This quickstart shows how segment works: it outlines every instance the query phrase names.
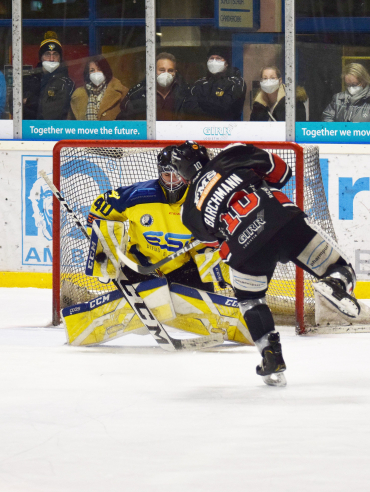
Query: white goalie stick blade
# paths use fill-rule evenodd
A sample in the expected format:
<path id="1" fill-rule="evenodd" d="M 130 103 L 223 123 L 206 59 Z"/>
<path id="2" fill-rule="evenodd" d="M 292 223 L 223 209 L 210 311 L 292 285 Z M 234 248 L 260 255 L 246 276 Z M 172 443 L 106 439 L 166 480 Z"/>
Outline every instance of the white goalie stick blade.
<path id="1" fill-rule="evenodd" d="M 212 334 L 208 336 L 203 336 L 196 338 L 187 339 L 181 340 L 174 340 L 177 342 L 181 342 L 181 348 L 184 350 L 197 350 L 209 348 L 219 345 L 223 345 L 224 339 L 222 333 L 218 333 L 216 334 Z"/>
<path id="2" fill-rule="evenodd" d="M 122 263 L 123 263 L 131 269 L 141 274 L 149 274 L 154 272 L 159 268 L 170 261 L 187 252 L 202 243 L 198 239 L 186 245 L 180 249 L 176 252 L 160 261 L 155 264 L 147 266 L 143 266 L 136 263 L 125 255 L 121 250 L 117 249 L 117 254 Z"/>
<path id="3" fill-rule="evenodd" d="M 283 387 L 287 385 L 287 382 L 284 373 L 275 373 L 266 376 L 262 376 L 263 381 L 266 385 Z"/>
<path id="4" fill-rule="evenodd" d="M 314 289 L 326 299 L 333 305 L 342 313 L 348 317 L 353 318 L 357 318 L 360 312 L 360 308 L 355 299 L 345 292 L 334 292 L 332 287 L 323 281 L 312 284 L 314 285 Z"/>

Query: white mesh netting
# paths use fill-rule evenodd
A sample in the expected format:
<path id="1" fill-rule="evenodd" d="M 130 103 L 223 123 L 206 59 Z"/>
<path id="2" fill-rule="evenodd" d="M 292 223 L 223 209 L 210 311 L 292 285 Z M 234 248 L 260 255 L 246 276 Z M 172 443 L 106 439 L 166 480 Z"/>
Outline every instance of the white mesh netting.
<path id="1" fill-rule="evenodd" d="M 63 147 L 60 152 L 60 185 L 62 194 L 84 225 L 92 202 L 99 194 L 112 189 L 157 177 L 157 158 L 158 148 L 131 147 L 127 148 L 106 146 L 93 148 L 85 147 L 81 143 L 81 147 Z M 61 209 L 60 234 L 60 274 L 61 278 L 60 293 L 61 308 L 89 300 L 114 288 L 113 284 L 103 285 L 97 279 L 84 275 L 88 247 L 88 243 L 80 231 L 67 217 L 66 213 Z M 320 169 L 318 147 L 306 146 L 304 150 L 304 176 L 303 180 L 304 198 L 304 208 L 309 218 L 335 239 L 335 235 L 328 209 Z M 296 267 L 291 262 L 285 265 L 278 264 L 267 295 L 267 301 L 278 322 L 293 322 L 295 314 L 295 301 Z M 296 202 L 295 151 L 286 143 L 287 148 L 280 149 L 265 147 L 279 155 L 289 164 L 293 171 L 293 177 L 283 190 L 292 201 Z M 305 322 L 311 325 L 314 321 L 314 296 L 311 276 L 304 273 L 304 307 Z M 211 141 L 208 148 L 211 155 L 217 154 L 223 149 L 213 148 Z M 162 148 L 170 143 L 164 141 Z"/>

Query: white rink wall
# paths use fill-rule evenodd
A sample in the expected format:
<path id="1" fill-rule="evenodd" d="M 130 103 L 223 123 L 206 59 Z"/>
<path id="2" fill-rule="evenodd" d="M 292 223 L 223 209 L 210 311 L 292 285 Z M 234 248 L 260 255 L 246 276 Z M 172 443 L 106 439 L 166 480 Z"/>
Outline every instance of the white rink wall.
<path id="1" fill-rule="evenodd" d="M 43 169 L 48 173 L 52 173 L 52 150 L 55 142 L 0 141 L 0 191 L 2 199 L 2 205 L 0 212 L 0 272 L 51 274 L 51 256 L 52 240 L 50 236 L 50 224 L 43 216 L 42 205 L 47 211 L 51 199 L 42 180 L 37 181 L 37 171 Z M 357 273 L 361 293 L 357 292 L 358 297 L 368 298 L 367 287 L 366 281 L 370 280 L 370 242 L 368 234 L 370 210 L 370 148 L 366 145 L 320 145 L 320 156 L 324 185 L 328 194 L 329 208 L 340 245 L 348 255 Z M 212 138 L 225 139 L 224 135 Z"/>

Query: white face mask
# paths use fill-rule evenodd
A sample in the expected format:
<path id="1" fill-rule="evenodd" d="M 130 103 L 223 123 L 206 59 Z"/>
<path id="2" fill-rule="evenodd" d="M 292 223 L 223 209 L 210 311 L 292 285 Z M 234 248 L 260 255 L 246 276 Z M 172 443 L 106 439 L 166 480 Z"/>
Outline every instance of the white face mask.
<path id="1" fill-rule="evenodd" d="M 157 83 L 162 87 L 169 87 L 173 82 L 174 78 L 173 74 L 172 76 L 169 72 L 164 72 L 157 75 Z"/>
<path id="2" fill-rule="evenodd" d="M 278 90 L 280 84 L 279 80 L 271 79 L 267 79 L 260 82 L 260 86 L 263 91 L 269 94 L 271 94 L 277 90 Z"/>
<path id="3" fill-rule="evenodd" d="M 100 86 L 106 79 L 104 73 L 99 71 L 100 72 L 94 72 L 90 73 L 89 78 L 90 76 L 90 81 L 96 86 Z"/>
<path id="4" fill-rule="evenodd" d="M 360 85 L 356 86 L 352 86 L 347 88 L 348 92 L 353 96 L 359 93 L 359 92 L 364 88 Z"/>
<path id="5" fill-rule="evenodd" d="M 60 64 L 59 62 L 43 61 L 42 64 L 43 68 L 48 72 L 51 73 L 58 68 Z"/>
<path id="6" fill-rule="evenodd" d="M 207 67 L 209 71 L 213 74 L 215 74 L 224 71 L 225 67 L 225 62 L 221 60 L 220 60 L 212 59 L 214 60 L 209 60 L 207 63 Z"/>

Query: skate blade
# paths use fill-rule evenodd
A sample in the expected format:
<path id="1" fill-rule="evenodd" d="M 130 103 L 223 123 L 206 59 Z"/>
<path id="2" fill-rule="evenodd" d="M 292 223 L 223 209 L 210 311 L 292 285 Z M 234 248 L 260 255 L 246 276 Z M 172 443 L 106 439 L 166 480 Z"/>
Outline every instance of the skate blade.
<path id="1" fill-rule="evenodd" d="M 340 300 L 336 298 L 332 295 L 332 291 L 331 287 L 323 283 L 318 283 L 314 284 L 314 289 L 318 292 L 343 314 L 349 317 L 353 318 L 357 318 L 359 315 L 359 309 L 355 302 L 350 299 L 345 297 Z"/>
<path id="2" fill-rule="evenodd" d="M 263 382 L 268 385 L 271 386 L 276 386 L 283 387 L 287 385 L 287 382 L 284 374 L 282 373 L 274 373 L 266 376 L 262 376 Z"/>

